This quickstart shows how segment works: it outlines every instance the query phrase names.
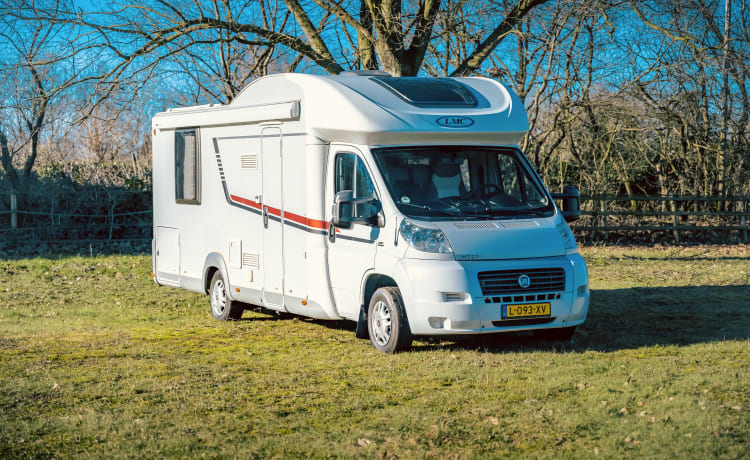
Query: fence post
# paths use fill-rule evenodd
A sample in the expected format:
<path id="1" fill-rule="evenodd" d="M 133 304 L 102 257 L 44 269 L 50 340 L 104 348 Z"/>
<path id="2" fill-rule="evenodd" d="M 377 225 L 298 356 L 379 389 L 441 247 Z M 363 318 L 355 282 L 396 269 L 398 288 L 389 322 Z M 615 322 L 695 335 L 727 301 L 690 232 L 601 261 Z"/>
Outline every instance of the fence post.
<path id="1" fill-rule="evenodd" d="M 18 213 L 17 204 L 17 196 L 15 190 L 11 190 L 10 195 L 11 218 L 11 228 L 16 230 L 17 226 L 17 211 Z"/>
<path id="2" fill-rule="evenodd" d="M 114 222 L 115 217 L 114 214 L 114 209 L 116 205 L 116 202 L 113 202 L 109 209 L 110 225 L 109 229 L 108 242 L 111 242 L 113 234 Z"/>
<path id="3" fill-rule="evenodd" d="M 608 244 L 609 236 L 608 225 L 607 206 L 607 202 L 605 198 L 600 199 L 600 207 L 603 217 L 604 228 L 605 242 L 607 242 Z"/>
<path id="4" fill-rule="evenodd" d="M 50 202 L 50 210 L 51 230 L 51 234 L 53 239 L 57 238 L 56 237 L 55 221 L 54 214 L 54 196 L 53 196 Z"/>
<path id="5" fill-rule="evenodd" d="M 747 205 L 748 201 L 743 201 L 742 204 L 742 211 L 741 222 L 743 229 L 743 237 L 744 243 L 748 243 L 747 215 L 746 217 L 747 209 Z"/>
<path id="6" fill-rule="evenodd" d="M 676 244 L 680 244 L 680 237 L 679 232 L 677 228 L 679 225 L 679 219 L 677 209 L 677 200 L 673 198 L 671 201 L 671 204 L 673 216 L 673 228 L 674 226 L 673 232 Z"/>

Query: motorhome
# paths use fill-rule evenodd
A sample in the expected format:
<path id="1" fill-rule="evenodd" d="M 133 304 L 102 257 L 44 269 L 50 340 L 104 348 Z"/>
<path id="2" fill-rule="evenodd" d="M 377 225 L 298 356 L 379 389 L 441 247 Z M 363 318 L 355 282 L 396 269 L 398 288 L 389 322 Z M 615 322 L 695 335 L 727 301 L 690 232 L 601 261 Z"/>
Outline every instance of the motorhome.
<path id="1" fill-rule="evenodd" d="M 155 283 L 208 294 L 212 315 L 219 320 L 238 319 L 249 305 L 320 319 L 347 319 L 356 322 L 356 337 L 369 338 L 376 349 L 388 353 L 411 347 L 412 337 L 532 331 L 544 339 L 567 340 L 586 319 L 589 303 L 588 273 L 567 222 L 579 216 L 577 189 L 568 186 L 562 195 L 551 194 L 517 144 L 529 128 L 525 107 L 517 95 L 497 81 L 484 78 L 394 77 L 381 72 L 346 72 L 339 75 L 279 74 L 253 80 L 230 104 L 170 109 L 153 117 L 153 270 Z"/>

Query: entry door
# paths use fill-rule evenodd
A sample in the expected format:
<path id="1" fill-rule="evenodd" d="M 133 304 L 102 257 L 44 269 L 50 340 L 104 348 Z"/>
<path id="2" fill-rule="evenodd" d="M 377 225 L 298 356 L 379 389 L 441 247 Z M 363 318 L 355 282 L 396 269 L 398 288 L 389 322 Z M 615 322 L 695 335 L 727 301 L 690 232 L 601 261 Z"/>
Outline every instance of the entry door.
<path id="1" fill-rule="evenodd" d="M 342 316 L 356 319 L 361 303 L 361 294 L 362 284 L 365 274 L 374 267 L 379 227 L 354 223 L 351 229 L 343 229 L 329 228 L 335 235 L 328 237 L 328 257 L 330 278 L 337 309 Z M 328 163 L 328 175 L 326 195 L 327 207 L 327 218 L 330 223 L 333 199 L 336 192 L 353 189 L 355 200 L 377 195 L 368 167 L 358 150 L 351 148 L 339 148 L 330 152 Z"/>
<path id="2" fill-rule="evenodd" d="M 263 284 L 263 302 L 267 305 L 280 307 L 284 305 L 284 287 L 283 244 L 284 239 L 282 181 L 282 143 L 281 132 L 279 128 L 265 128 L 262 132 L 262 144 L 261 148 L 262 160 L 262 200 L 263 250 L 262 254 L 264 283 Z"/>

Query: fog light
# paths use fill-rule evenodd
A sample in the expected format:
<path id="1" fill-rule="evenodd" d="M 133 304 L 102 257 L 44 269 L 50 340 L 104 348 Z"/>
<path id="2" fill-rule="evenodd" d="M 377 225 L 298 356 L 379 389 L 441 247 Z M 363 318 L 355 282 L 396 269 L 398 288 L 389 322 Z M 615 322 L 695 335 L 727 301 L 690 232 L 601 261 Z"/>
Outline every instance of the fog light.
<path id="1" fill-rule="evenodd" d="M 443 329 L 445 325 L 445 322 L 447 318 L 443 317 L 430 317 L 429 316 L 428 321 L 431 327 L 435 329 Z"/>
<path id="2" fill-rule="evenodd" d="M 589 285 L 585 284 L 580 286 L 577 288 L 577 296 L 581 296 L 585 295 L 588 291 L 588 286 Z"/>
<path id="3" fill-rule="evenodd" d="M 469 299 L 469 293 L 463 292 L 442 292 L 444 302 L 451 302 L 464 301 Z"/>

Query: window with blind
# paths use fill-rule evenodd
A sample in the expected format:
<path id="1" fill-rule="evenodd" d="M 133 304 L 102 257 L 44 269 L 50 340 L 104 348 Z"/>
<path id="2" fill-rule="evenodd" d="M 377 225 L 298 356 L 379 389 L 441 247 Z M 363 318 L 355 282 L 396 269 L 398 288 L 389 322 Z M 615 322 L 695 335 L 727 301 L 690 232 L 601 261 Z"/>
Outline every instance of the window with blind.
<path id="1" fill-rule="evenodd" d="M 177 130 L 175 133 L 175 191 L 176 202 L 184 204 L 200 204 L 200 155 L 199 132 L 197 128 L 192 129 Z"/>

